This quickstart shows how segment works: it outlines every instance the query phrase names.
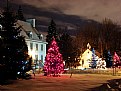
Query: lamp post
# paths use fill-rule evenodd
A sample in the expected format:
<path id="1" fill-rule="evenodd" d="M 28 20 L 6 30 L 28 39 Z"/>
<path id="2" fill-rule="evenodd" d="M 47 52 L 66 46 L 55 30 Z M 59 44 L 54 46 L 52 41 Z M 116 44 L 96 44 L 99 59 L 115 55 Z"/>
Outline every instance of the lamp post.
<path id="1" fill-rule="evenodd" d="M 68 57 L 69 66 L 69 70 L 71 68 L 70 57 Z"/>
<path id="2" fill-rule="evenodd" d="M 113 60 L 113 76 L 116 75 L 116 64 Z"/>

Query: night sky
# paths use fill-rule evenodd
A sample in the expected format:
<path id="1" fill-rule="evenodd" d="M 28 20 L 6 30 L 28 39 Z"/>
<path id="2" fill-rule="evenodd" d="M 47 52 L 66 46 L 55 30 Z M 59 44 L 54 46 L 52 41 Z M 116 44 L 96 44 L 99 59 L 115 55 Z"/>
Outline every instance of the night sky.
<path id="1" fill-rule="evenodd" d="M 85 23 L 86 23 L 91 20 L 92 21 L 96 21 L 101 22 L 104 18 L 108 18 L 119 24 L 121 23 L 121 0 L 9 0 L 11 3 L 11 7 L 12 5 L 13 9 L 17 9 L 19 4 L 20 6 L 21 4 L 24 14 L 24 16 L 27 18 L 33 18 L 37 19 L 37 24 L 36 26 L 40 29 L 42 29 L 42 27 L 47 26 L 50 21 L 51 18 L 53 18 L 59 26 L 60 25 L 64 25 L 69 26 L 72 28 L 76 25 L 81 26 Z M 0 6 L 3 8 L 5 6 L 6 0 L 0 0 Z"/>

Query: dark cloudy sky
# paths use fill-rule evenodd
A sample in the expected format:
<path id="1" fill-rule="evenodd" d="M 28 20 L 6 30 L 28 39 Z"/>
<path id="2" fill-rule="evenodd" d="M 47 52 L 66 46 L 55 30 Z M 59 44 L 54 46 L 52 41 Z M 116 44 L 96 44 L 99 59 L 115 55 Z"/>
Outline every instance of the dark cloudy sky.
<path id="1" fill-rule="evenodd" d="M 105 18 L 105 17 L 110 18 L 115 21 L 120 22 L 121 20 L 121 0 L 10 0 L 13 2 L 19 4 L 23 4 L 30 5 L 34 7 L 43 9 L 44 10 L 49 10 L 54 12 L 67 14 L 72 15 L 76 15 L 87 18 L 91 19 L 95 19 L 95 20 L 99 21 Z"/>
<path id="2" fill-rule="evenodd" d="M 63 24 L 63 21 L 65 24 L 69 24 L 71 25 L 76 24 L 80 25 L 87 21 L 89 19 L 97 21 L 101 21 L 105 18 L 109 18 L 113 20 L 115 22 L 121 24 L 121 0 L 9 0 L 16 9 L 18 5 L 21 5 L 23 9 L 24 15 L 28 18 L 36 18 L 38 20 L 39 26 L 43 24 L 43 25 L 48 23 L 48 21 L 51 17 L 54 18 L 55 21 L 60 24 Z M 0 0 L 0 5 L 2 6 L 4 5 L 6 0 Z"/>

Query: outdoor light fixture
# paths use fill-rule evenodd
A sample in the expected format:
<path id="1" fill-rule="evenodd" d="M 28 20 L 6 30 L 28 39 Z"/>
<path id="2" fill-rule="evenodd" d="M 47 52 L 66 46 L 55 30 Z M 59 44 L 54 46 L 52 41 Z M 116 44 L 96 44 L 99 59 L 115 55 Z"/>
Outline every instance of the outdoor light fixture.
<path id="1" fill-rule="evenodd" d="M 0 23 L 0 30 L 2 30 L 2 25 Z"/>

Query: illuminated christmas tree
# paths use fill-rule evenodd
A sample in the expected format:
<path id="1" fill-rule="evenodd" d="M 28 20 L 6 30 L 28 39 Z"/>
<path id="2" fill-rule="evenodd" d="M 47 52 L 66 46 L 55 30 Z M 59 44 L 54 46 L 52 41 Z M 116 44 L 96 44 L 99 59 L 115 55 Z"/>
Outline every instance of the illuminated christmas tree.
<path id="1" fill-rule="evenodd" d="M 113 65 L 115 66 L 119 66 L 120 60 L 120 59 L 116 52 L 114 52 L 113 61 Z"/>
<path id="2" fill-rule="evenodd" d="M 46 59 L 45 57 L 44 71 L 44 75 L 46 76 L 50 75 L 49 76 L 53 75 L 51 76 L 59 76 L 59 74 L 63 73 L 64 69 L 64 66 L 62 56 L 59 51 L 59 48 L 56 41 L 55 42 L 55 38 L 54 37 L 51 43 L 47 52 Z"/>
<path id="3" fill-rule="evenodd" d="M 97 60 L 97 63 L 96 68 L 99 69 L 106 69 L 106 63 L 104 59 L 100 58 Z"/>
<path id="4" fill-rule="evenodd" d="M 98 59 L 96 55 L 95 56 L 95 51 L 93 47 L 92 52 L 92 68 L 96 68 L 97 63 L 96 65 L 96 63 Z"/>

